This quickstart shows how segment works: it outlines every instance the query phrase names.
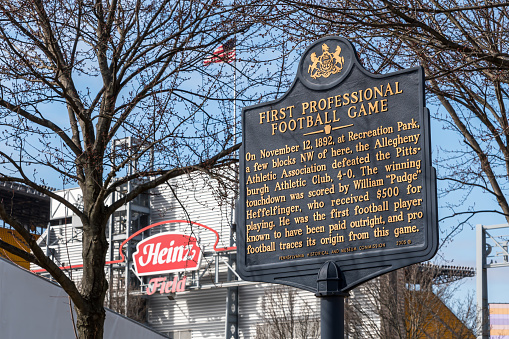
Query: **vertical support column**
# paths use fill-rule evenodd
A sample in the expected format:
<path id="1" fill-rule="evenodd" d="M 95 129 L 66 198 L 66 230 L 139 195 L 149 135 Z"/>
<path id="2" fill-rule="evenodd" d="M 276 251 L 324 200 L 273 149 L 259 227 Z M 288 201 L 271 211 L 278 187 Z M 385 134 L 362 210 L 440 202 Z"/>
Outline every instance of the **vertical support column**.
<path id="1" fill-rule="evenodd" d="M 236 252 L 229 252 L 228 255 L 228 264 L 233 268 L 236 270 Z M 235 245 L 234 234 L 236 231 L 236 224 L 234 223 L 233 222 L 230 228 L 230 246 L 234 246 Z M 229 282 L 233 280 L 235 280 L 236 276 L 229 268 L 227 271 L 227 282 Z"/>
<path id="2" fill-rule="evenodd" d="M 320 302 L 321 306 L 321 339 L 344 339 L 344 322 L 345 318 L 344 313 L 344 299 L 348 296 L 348 292 L 342 292 L 341 289 L 344 285 L 344 281 L 340 275 L 340 270 L 334 262 L 328 260 L 321 268 L 318 274 L 317 283 L 317 291 L 316 296 L 321 298 Z"/>
<path id="3" fill-rule="evenodd" d="M 114 252 L 113 241 L 113 234 L 115 218 L 115 213 L 112 213 L 109 219 L 108 232 L 108 237 L 109 255 L 108 260 L 112 262 L 114 257 L 113 250 Z M 111 308 L 112 304 L 112 293 L 111 295 L 113 280 L 113 265 L 109 263 L 108 268 L 108 281 L 109 287 L 107 292 L 108 294 L 108 307 Z M 115 200 L 116 196 L 115 197 L 116 192 L 111 193 L 112 205 Z"/>
<path id="4" fill-rule="evenodd" d="M 128 311 L 128 293 L 130 282 L 130 266 L 132 253 L 131 252 L 131 246 L 128 242 L 126 245 L 126 249 L 125 254 L 126 252 L 125 267 L 125 282 L 124 301 L 125 311 L 124 315 L 128 316 L 127 315 Z M 128 202 L 126 208 L 126 224 L 125 239 L 129 238 L 131 234 L 130 230 L 131 226 L 131 202 Z M 131 183 L 128 183 L 128 187 L 130 188 Z"/>
<path id="5" fill-rule="evenodd" d="M 321 315 L 321 339 L 344 339 L 344 304 L 345 296 L 337 295 L 331 296 L 325 296 L 321 297 L 320 303 Z"/>
<path id="6" fill-rule="evenodd" d="M 225 333 L 225 339 L 239 339 L 238 328 L 238 286 L 233 287 L 227 287 L 226 312 L 226 319 L 225 324 L 226 328 Z"/>
<path id="7" fill-rule="evenodd" d="M 46 235 L 46 243 L 45 254 L 48 258 L 49 256 L 49 250 L 51 235 L 51 222 L 48 222 L 47 230 Z M 5 220 L 4 223 L 3 227 L 5 228 Z"/>
<path id="8" fill-rule="evenodd" d="M 125 274 L 125 286 L 124 297 L 125 315 L 128 316 L 128 296 L 130 281 L 130 272 L 131 252 L 131 248 L 129 242 L 126 246 Z M 126 224 L 125 239 L 129 238 L 131 234 L 131 224 L 132 220 L 131 209 L 132 204 L 130 200 L 126 205 Z M 132 137 L 127 137 L 127 144 L 129 155 L 129 157 L 132 157 Z M 133 162 L 130 160 L 128 168 L 128 176 L 130 176 L 134 173 Z M 127 183 L 127 193 L 129 193 L 133 190 L 131 179 Z"/>
<path id="9" fill-rule="evenodd" d="M 219 283 L 219 255 L 216 251 L 215 256 L 215 280 L 214 278 L 215 284 L 217 284 Z"/>
<path id="10" fill-rule="evenodd" d="M 48 258 L 50 257 L 50 249 L 51 233 L 51 222 L 48 222 L 48 224 L 46 236 L 46 244 L 45 253 Z M 53 281 L 52 276 L 48 274 L 43 276 L 47 276 L 50 281 Z M 4 229 L 5 227 L 5 220 L 4 222 Z"/>
<path id="11" fill-rule="evenodd" d="M 486 269 L 486 232 L 483 225 L 478 224 L 476 227 L 476 291 L 477 297 L 478 319 L 480 333 L 477 339 L 489 339 L 490 335 L 489 327 L 488 306 L 487 274 Z"/>

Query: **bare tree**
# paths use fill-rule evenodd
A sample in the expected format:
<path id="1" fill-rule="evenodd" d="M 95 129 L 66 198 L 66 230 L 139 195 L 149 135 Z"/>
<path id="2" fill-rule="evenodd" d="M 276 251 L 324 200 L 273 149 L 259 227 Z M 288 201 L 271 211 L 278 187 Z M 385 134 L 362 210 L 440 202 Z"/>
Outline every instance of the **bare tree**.
<path id="1" fill-rule="evenodd" d="M 109 291 L 106 302 L 107 306 L 114 311 L 141 323 L 145 323 L 147 316 L 147 300 L 140 295 L 139 291 L 139 287 L 137 287 L 133 284 L 131 284 L 127 291 L 128 295 L 127 298 L 128 302 L 127 309 L 125 303 L 126 298 L 125 297 L 126 289 L 117 285 L 110 283 Z"/>
<path id="2" fill-rule="evenodd" d="M 243 79 L 237 86 L 238 103 L 247 103 L 264 95 L 255 91 L 256 86 L 263 83 L 269 92 L 276 92 L 282 83 L 269 73 L 260 71 L 260 64 L 249 62 L 256 55 L 257 61 L 263 62 L 263 51 L 281 40 L 276 35 L 268 36 L 264 26 L 266 15 L 272 8 L 256 1 L 245 0 L 224 3 L 220 1 L 115 0 L 109 1 L 74 0 L 34 1 L 0 0 L 0 116 L 2 148 L 0 152 L 0 181 L 21 183 L 49 196 L 64 205 L 80 218 L 83 225 L 83 278 L 79 288 L 38 246 L 25 227 L 0 204 L 0 217 L 18 231 L 30 247 L 31 253 L 20 250 L 0 240 L 0 247 L 46 269 L 70 296 L 77 313 L 77 329 L 80 338 L 102 338 L 105 314 L 103 304 L 108 287 L 104 267 L 108 245 L 105 233 L 109 216 L 122 205 L 173 177 L 193 171 L 202 171 L 214 174 L 216 168 L 236 162 L 232 115 L 232 65 Z M 215 67 L 203 67 L 203 60 L 225 41 L 236 41 L 237 53 L 242 54 L 243 62 L 219 64 Z M 79 185 L 83 195 L 83 206 L 73 205 L 46 187 L 49 180 L 60 180 L 63 187 Z M 128 185 L 132 187 L 122 199 L 107 205 L 109 194 Z M 115 141 L 133 136 L 132 142 Z"/>
<path id="3" fill-rule="evenodd" d="M 266 289 L 262 302 L 262 306 L 260 311 L 263 321 L 257 328 L 255 339 L 318 339 L 320 336 L 320 324 L 319 311 L 298 295 L 297 289 L 286 286 L 276 285 Z"/>
<path id="4" fill-rule="evenodd" d="M 462 142 L 441 145 L 438 161 L 439 180 L 447 180 L 448 186 L 440 193 L 445 194 L 455 191 L 465 192 L 465 198 L 473 190 L 488 193 L 498 204 L 499 208 L 483 210 L 472 208 L 466 210 L 463 199 L 448 200 L 451 216 L 463 215 L 467 221 L 474 213 L 491 212 L 502 214 L 509 222 L 509 206 L 506 189 L 509 175 L 509 125 L 507 113 L 509 74 L 509 33 L 507 29 L 509 17 L 509 3 L 500 1 L 454 0 L 445 1 L 427 0 L 324 1 L 320 0 L 306 1 L 282 0 L 278 16 L 287 18 L 285 25 L 280 24 L 293 39 L 308 44 L 308 40 L 328 35 L 340 35 L 353 41 L 365 67 L 375 73 L 386 73 L 421 64 L 425 69 L 428 99 L 435 118 L 441 121 L 445 129 L 456 132 Z M 445 242 L 463 227 L 461 223 L 448 231 Z M 433 109 L 433 104 L 441 105 L 447 113 L 443 115 L 444 110 Z"/>
<path id="5" fill-rule="evenodd" d="M 414 265 L 407 268 L 392 272 L 369 282 L 356 289 L 346 308 L 348 338 L 398 338 L 413 339 L 436 338 L 454 338 L 459 339 L 474 338 L 477 331 L 476 322 L 477 310 L 475 300 L 470 296 L 461 302 L 456 301 L 455 294 L 461 282 L 454 278 L 450 279 L 440 280 L 440 267 L 432 265 Z M 450 276 L 461 276 L 461 271 L 452 272 Z"/>

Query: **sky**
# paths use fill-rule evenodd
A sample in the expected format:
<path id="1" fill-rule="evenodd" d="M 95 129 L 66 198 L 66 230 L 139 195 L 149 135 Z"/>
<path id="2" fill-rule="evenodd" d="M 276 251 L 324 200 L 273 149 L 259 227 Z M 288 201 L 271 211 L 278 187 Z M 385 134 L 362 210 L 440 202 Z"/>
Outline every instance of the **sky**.
<path id="1" fill-rule="evenodd" d="M 434 260 L 439 263 L 455 266 L 463 266 L 476 268 L 476 225 L 497 225 L 506 223 L 505 218 L 498 214 L 492 213 L 481 213 L 473 216 L 467 225 L 463 227 L 462 231 L 455 235 L 450 243 L 445 244 L 439 251 Z M 487 268 L 488 292 L 488 303 L 509 303 L 509 294 L 507 290 L 509 286 L 509 262 L 507 267 Z M 462 141 L 452 132 L 444 130 L 439 122 L 432 119 L 431 126 L 431 141 L 435 156 L 437 148 L 445 144 L 453 146 Z M 490 194 L 474 190 L 465 203 L 463 210 L 466 210 L 468 205 L 474 205 L 478 209 L 499 209 L 497 203 Z M 464 278 L 457 297 L 462 298 L 469 294 L 476 294 L 476 277 L 471 278 Z M 450 218 L 440 223 L 440 229 L 446 229 L 458 225 L 459 219 Z M 496 231 L 488 231 L 493 237 L 505 235 L 505 239 L 509 240 L 509 227 Z M 492 262 L 503 263 L 502 256 L 495 257 L 496 252 L 502 252 L 494 248 L 487 261 L 488 263 Z M 461 199 L 459 192 L 444 198 L 439 198 L 438 203 L 440 207 L 447 199 Z M 449 215 L 450 211 L 441 208 L 439 212 L 439 219 Z M 438 180 L 437 185 L 439 189 L 445 187 L 446 182 Z M 440 232 L 441 241 L 444 235 Z M 494 241 L 488 240 L 489 245 Z"/>

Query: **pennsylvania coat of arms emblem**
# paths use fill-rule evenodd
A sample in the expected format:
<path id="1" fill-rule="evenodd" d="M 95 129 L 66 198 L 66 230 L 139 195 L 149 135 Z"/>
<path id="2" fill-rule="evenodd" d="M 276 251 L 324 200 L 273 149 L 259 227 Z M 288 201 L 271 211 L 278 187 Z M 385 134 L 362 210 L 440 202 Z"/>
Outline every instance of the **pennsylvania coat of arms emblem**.
<path id="1" fill-rule="evenodd" d="M 341 51 L 341 47 L 337 46 L 334 53 L 329 53 L 329 47 L 325 42 L 322 46 L 322 55 L 317 57 L 315 52 L 310 55 L 312 63 L 308 68 L 308 74 L 310 74 L 311 78 L 316 79 L 320 77 L 328 78 L 330 75 L 339 73 L 342 70 L 344 62 L 344 57 L 340 56 Z"/>

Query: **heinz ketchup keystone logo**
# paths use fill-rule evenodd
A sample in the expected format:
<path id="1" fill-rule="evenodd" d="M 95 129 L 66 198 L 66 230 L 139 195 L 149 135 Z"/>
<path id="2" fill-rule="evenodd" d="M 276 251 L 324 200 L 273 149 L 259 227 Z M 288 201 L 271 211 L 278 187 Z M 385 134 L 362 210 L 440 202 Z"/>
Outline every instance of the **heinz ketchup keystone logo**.
<path id="1" fill-rule="evenodd" d="M 189 271 L 198 270 L 201 257 L 201 251 L 197 243 L 197 238 L 183 234 L 177 233 L 164 232 L 145 239 L 138 243 L 133 258 L 136 272 L 138 276 L 145 276 L 186 270 Z"/>

